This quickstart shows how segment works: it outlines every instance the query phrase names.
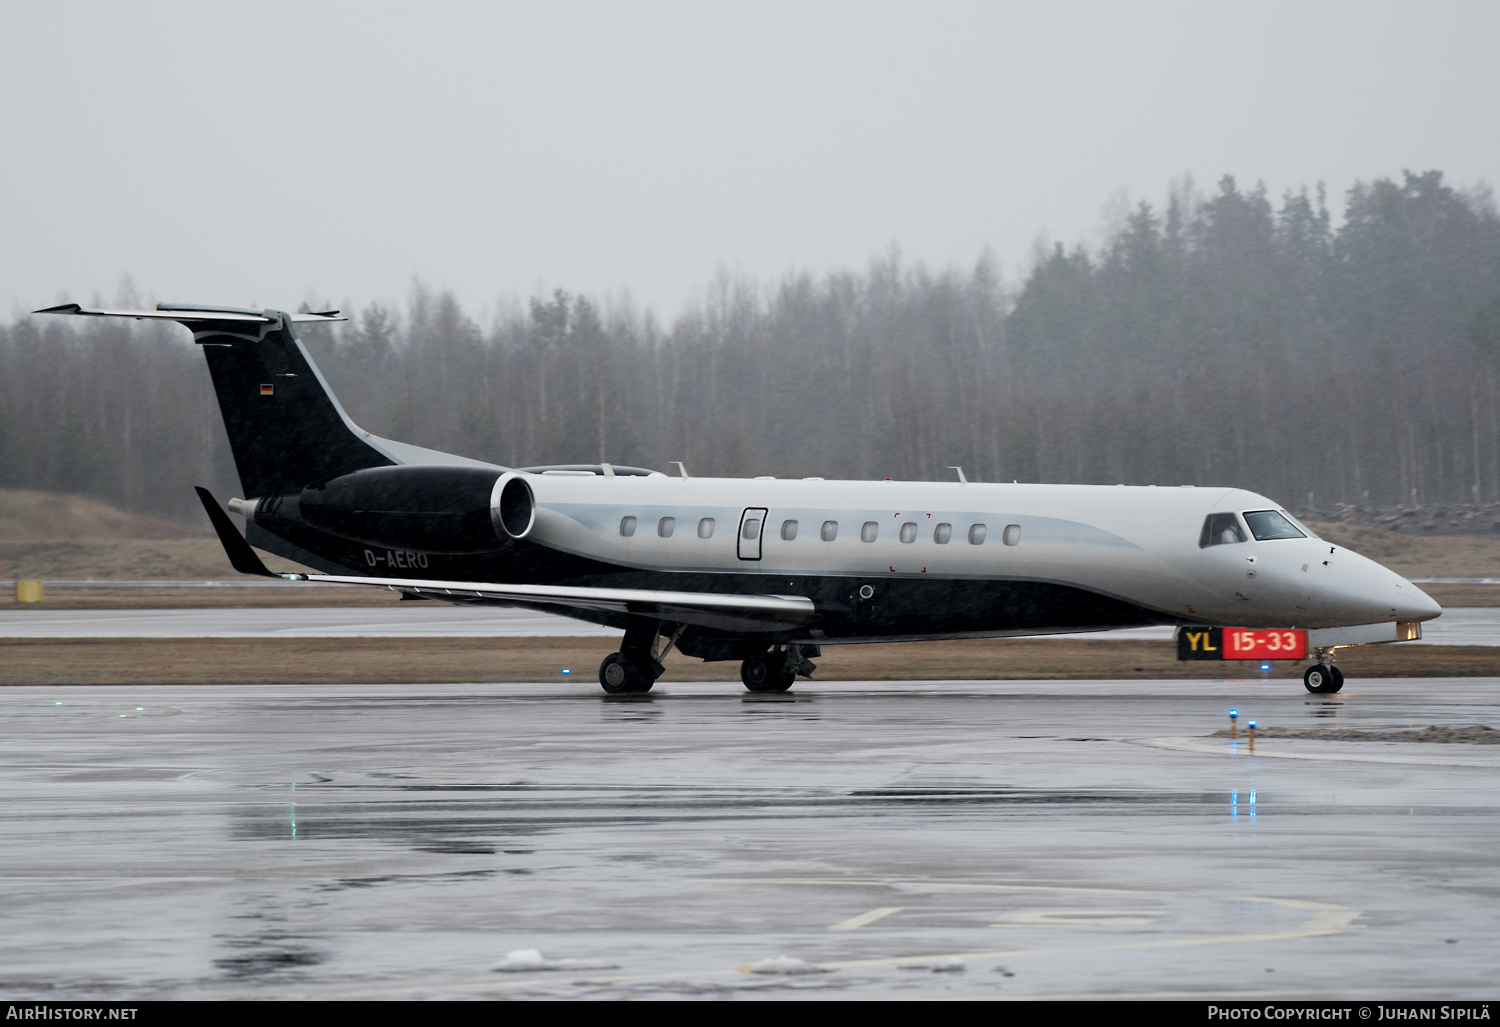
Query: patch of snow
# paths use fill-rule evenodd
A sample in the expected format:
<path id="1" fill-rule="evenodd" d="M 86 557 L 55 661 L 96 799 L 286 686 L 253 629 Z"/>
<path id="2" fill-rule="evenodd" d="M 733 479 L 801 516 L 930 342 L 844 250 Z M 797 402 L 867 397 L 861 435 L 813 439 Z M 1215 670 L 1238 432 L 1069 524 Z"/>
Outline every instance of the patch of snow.
<path id="1" fill-rule="evenodd" d="M 499 972 L 553 971 L 574 970 L 594 970 L 618 968 L 618 964 L 597 960 L 566 958 L 550 958 L 543 956 L 538 949 L 511 950 L 493 969 Z"/>
<path id="2" fill-rule="evenodd" d="M 955 956 L 945 960 L 900 964 L 898 969 L 909 970 L 922 970 L 937 973 L 954 973 L 966 971 L 966 966 L 962 959 Z"/>
<path id="3" fill-rule="evenodd" d="M 750 973 L 761 974 L 775 974 L 798 975 L 824 973 L 829 971 L 822 967 L 808 963 L 796 957 L 779 956 L 774 958 L 763 959 L 752 964 L 747 968 Z"/>

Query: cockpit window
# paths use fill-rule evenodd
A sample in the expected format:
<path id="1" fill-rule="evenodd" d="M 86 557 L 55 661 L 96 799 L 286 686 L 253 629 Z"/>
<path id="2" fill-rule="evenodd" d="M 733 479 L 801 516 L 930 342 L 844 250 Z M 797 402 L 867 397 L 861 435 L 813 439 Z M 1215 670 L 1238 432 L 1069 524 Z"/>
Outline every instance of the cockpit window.
<path id="1" fill-rule="evenodd" d="M 1244 512 L 1244 517 L 1252 533 L 1257 541 L 1291 538 L 1301 538 L 1306 537 L 1305 533 L 1292 524 L 1286 515 L 1274 510 Z"/>
<path id="2" fill-rule="evenodd" d="M 1241 543 L 1248 541 L 1236 515 L 1232 513 L 1216 513 L 1206 516 L 1200 537 L 1200 549 L 1223 544 Z"/>
<path id="3" fill-rule="evenodd" d="M 1304 533 L 1308 538 L 1317 539 L 1321 538 L 1304 523 L 1283 509 L 1280 513 L 1284 517 L 1295 527 Z"/>

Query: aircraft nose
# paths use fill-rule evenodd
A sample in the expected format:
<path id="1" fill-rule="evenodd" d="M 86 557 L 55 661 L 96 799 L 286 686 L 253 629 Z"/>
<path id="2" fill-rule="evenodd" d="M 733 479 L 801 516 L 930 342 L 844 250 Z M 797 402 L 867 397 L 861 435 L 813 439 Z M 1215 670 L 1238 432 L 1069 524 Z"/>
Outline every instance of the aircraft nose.
<path id="1" fill-rule="evenodd" d="M 1440 605 L 1418 587 L 1410 582 L 1403 580 L 1398 588 L 1394 589 L 1395 597 L 1391 603 L 1395 610 L 1394 619 L 1402 622 L 1431 620 L 1441 615 L 1443 611 Z"/>
<path id="2" fill-rule="evenodd" d="M 1344 623 L 1363 623 L 1384 621 L 1415 622 L 1431 620 L 1441 615 L 1442 608 L 1416 585 L 1390 569 L 1357 554 L 1345 550 L 1332 558 L 1334 574 L 1327 578 L 1324 616 L 1346 618 Z"/>

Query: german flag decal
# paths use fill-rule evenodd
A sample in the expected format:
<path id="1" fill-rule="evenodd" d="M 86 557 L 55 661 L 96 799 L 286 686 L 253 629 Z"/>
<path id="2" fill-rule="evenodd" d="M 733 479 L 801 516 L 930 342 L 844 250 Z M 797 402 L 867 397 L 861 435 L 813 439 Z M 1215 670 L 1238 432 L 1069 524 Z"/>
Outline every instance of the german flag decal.
<path id="1" fill-rule="evenodd" d="M 274 384 L 261 384 L 259 388 L 260 390 L 260 395 L 265 396 L 270 396 L 274 394 Z"/>

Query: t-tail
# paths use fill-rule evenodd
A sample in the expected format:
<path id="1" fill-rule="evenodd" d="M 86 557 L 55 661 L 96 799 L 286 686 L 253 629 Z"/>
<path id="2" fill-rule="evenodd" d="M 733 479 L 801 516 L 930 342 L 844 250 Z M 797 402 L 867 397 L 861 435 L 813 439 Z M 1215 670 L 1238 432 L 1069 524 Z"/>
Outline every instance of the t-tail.
<path id="1" fill-rule="evenodd" d="M 293 329 L 293 317 L 280 311 L 225 311 L 258 316 L 259 321 L 187 323 L 206 357 L 241 484 L 247 496 L 266 496 L 324 481 L 363 469 L 397 464 L 398 460 L 370 443 L 369 438 L 349 419 Z M 313 317 L 332 319 L 332 313 Z"/>
<path id="2" fill-rule="evenodd" d="M 280 510 L 286 526 L 253 514 L 255 503 L 249 503 L 249 541 L 282 556 L 333 571 L 346 560 L 310 552 L 294 540 L 308 543 L 295 499 L 304 489 L 320 489 L 328 483 L 358 473 L 417 464 L 424 478 L 441 467 L 463 478 L 479 477 L 490 483 L 506 468 L 374 436 L 356 425 L 345 412 L 294 330 L 297 324 L 344 321 L 337 311 L 291 314 L 282 311 L 190 304 L 161 303 L 151 310 L 86 309 L 75 303 L 48 308 L 35 313 L 177 321 L 187 327 L 205 354 L 244 496 Z M 391 482 L 384 482 L 378 491 L 386 492 L 411 472 L 397 472 Z"/>
<path id="3" fill-rule="evenodd" d="M 86 309 L 75 303 L 48 308 L 35 313 L 177 321 L 189 329 L 207 359 L 238 473 L 247 496 L 262 496 L 320 483 L 363 469 L 403 464 L 493 466 L 469 459 L 381 438 L 363 430 L 349 418 L 295 332 L 295 324 L 345 321 L 337 311 L 290 314 L 280 311 L 191 304 L 161 303 L 151 310 Z"/>

